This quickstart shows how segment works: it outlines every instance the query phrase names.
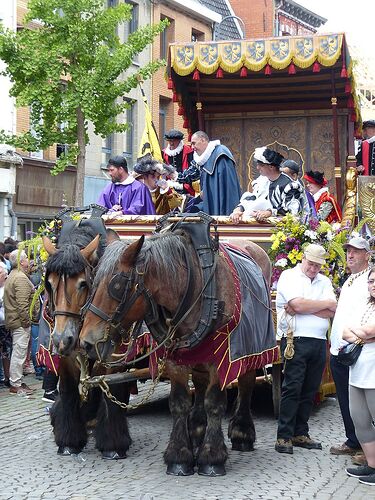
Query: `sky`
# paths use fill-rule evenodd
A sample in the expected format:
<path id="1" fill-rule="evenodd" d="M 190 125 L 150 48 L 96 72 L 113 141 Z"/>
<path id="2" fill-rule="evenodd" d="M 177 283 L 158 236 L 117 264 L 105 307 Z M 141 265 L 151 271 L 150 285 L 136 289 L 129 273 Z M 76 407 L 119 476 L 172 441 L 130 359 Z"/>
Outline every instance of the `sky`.
<path id="1" fill-rule="evenodd" d="M 375 0 L 295 0 L 296 2 L 324 18 L 328 20 L 318 31 L 323 33 L 330 32 L 346 32 L 350 52 L 354 59 L 362 59 L 362 64 L 366 65 L 366 70 L 369 77 L 375 80 L 375 56 L 373 30 L 374 32 L 374 18 Z"/>

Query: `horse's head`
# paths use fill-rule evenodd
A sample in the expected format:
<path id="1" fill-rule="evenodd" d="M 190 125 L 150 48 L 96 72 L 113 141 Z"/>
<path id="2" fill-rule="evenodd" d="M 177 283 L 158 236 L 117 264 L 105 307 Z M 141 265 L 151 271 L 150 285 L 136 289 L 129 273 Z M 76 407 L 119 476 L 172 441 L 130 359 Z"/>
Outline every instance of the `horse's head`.
<path id="1" fill-rule="evenodd" d="M 49 256 L 46 267 L 45 286 L 49 296 L 49 308 L 54 319 L 53 340 L 59 354 L 64 355 L 69 355 L 76 346 L 81 322 L 81 309 L 87 301 L 91 283 L 92 260 L 95 259 L 100 237 L 98 235 L 82 249 L 73 244 L 62 245 L 58 250 L 47 237 L 43 237 L 43 245 Z"/>
<path id="2" fill-rule="evenodd" d="M 137 294 L 138 280 L 139 275 L 136 266 L 137 258 L 144 242 L 143 235 L 139 240 L 129 245 L 121 241 L 114 242 L 108 246 L 98 266 L 95 277 L 90 301 L 85 309 L 83 324 L 80 333 L 80 346 L 84 348 L 91 359 L 97 359 L 105 361 L 112 353 L 116 342 L 120 340 L 119 334 L 120 324 L 123 332 L 127 331 L 134 322 L 143 317 L 145 309 L 144 301 L 141 296 Z"/>

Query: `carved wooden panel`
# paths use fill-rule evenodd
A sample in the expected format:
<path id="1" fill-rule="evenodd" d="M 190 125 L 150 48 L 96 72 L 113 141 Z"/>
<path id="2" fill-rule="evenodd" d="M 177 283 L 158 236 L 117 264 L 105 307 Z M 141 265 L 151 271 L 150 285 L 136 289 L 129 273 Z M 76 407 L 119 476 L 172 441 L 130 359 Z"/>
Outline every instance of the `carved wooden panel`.
<path id="1" fill-rule="evenodd" d="M 287 158 L 293 159 L 298 162 L 301 155 L 304 163 L 304 170 L 317 170 L 322 171 L 329 182 L 330 191 L 334 194 L 336 189 L 334 174 L 335 161 L 334 156 L 333 133 L 332 116 L 285 117 L 275 116 L 263 118 L 225 119 L 210 120 L 207 127 L 211 139 L 220 139 L 222 143 L 230 148 L 235 158 L 243 191 L 247 188 L 250 174 L 253 179 L 259 174 L 251 160 L 255 148 L 271 144 L 276 142 L 287 147 L 282 149 L 279 145 L 276 149 Z M 347 146 L 346 119 L 343 115 L 339 118 L 340 163 L 344 172 L 345 168 Z"/>

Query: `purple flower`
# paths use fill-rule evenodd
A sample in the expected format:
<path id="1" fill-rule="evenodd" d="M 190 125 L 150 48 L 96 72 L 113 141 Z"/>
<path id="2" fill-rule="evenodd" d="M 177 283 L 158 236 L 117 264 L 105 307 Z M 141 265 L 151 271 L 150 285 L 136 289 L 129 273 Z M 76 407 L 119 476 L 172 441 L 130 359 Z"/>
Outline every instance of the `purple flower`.
<path id="1" fill-rule="evenodd" d="M 311 218 L 309 221 L 309 225 L 310 229 L 315 231 L 318 228 L 319 224 L 319 220 L 315 218 Z"/>

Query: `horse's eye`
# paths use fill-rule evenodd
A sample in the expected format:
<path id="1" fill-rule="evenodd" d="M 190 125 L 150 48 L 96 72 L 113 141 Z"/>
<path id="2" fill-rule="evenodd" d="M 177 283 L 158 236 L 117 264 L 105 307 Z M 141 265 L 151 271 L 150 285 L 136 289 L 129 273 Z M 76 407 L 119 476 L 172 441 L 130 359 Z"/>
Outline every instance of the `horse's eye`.
<path id="1" fill-rule="evenodd" d="M 80 282 L 78 287 L 80 291 L 81 291 L 88 288 L 88 285 L 86 281 L 82 281 Z"/>

